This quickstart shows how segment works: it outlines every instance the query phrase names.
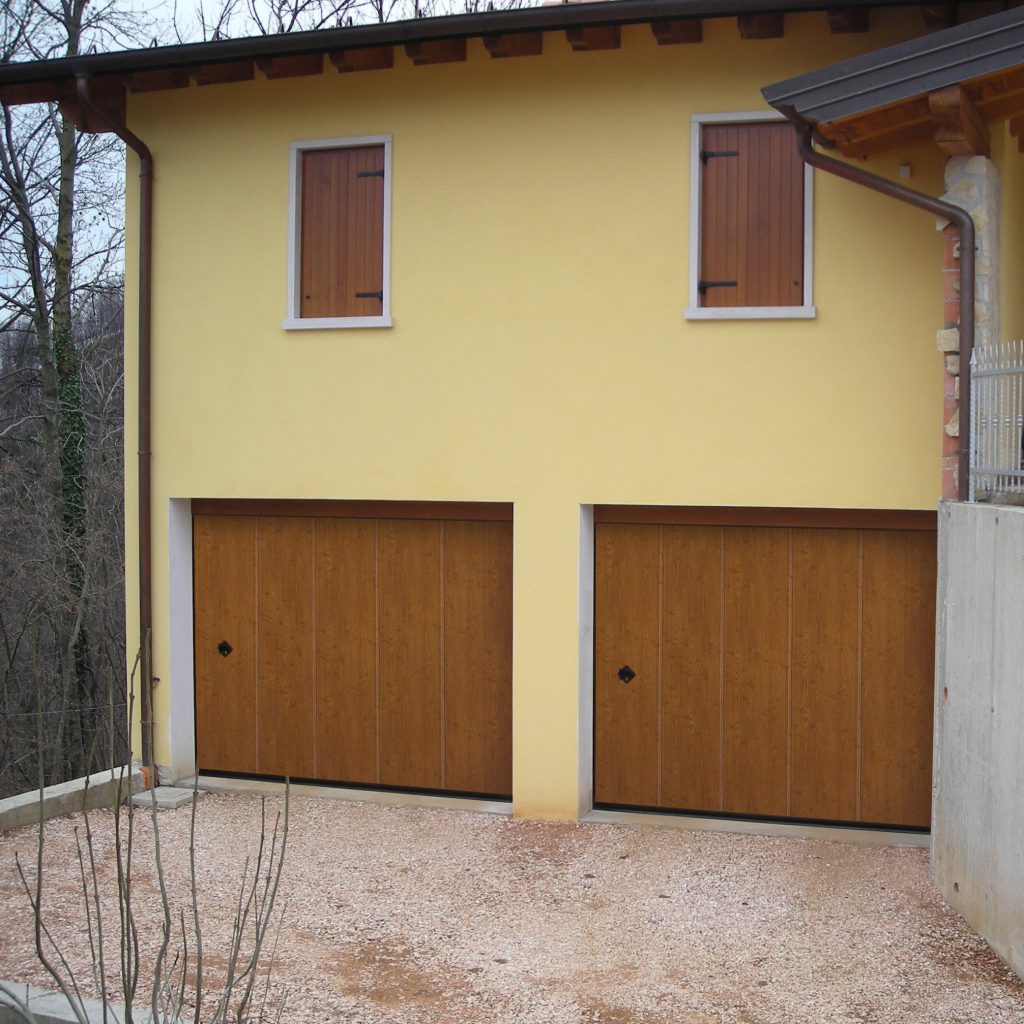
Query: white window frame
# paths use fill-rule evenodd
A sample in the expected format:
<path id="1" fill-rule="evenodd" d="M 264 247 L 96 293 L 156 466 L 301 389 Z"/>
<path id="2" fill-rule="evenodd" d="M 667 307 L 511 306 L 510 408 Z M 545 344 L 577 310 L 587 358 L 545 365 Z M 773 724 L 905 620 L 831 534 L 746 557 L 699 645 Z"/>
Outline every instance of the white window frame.
<path id="1" fill-rule="evenodd" d="M 392 135 L 375 135 L 298 141 L 291 144 L 290 151 L 288 250 L 287 313 L 282 325 L 285 330 L 392 327 L 390 288 L 392 161 Z M 314 150 L 361 147 L 381 144 L 384 149 L 384 190 L 382 250 L 383 254 L 382 313 L 376 316 L 318 317 L 301 317 L 300 287 L 301 235 L 301 157 L 304 152 Z"/>
<path id="2" fill-rule="evenodd" d="M 774 112 L 758 111 L 711 114 L 694 114 L 691 118 L 690 233 L 689 284 L 688 306 L 683 316 L 689 320 L 746 319 L 806 319 L 816 317 L 816 309 L 812 302 L 813 290 L 813 167 L 805 164 L 804 173 L 803 304 L 799 306 L 757 306 L 711 307 L 701 306 L 699 298 L 702 189 L 702 167 L 700 159 L 702 125 L 759 121 L 778 122 L 786 120 Z"/>

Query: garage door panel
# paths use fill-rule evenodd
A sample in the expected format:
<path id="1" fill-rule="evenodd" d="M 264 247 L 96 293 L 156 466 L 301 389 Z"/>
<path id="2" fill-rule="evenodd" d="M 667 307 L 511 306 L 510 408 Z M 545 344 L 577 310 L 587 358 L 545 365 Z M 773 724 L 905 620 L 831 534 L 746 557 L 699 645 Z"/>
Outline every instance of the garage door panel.
<path id="1" fill-rule="evenodd" d="M 642 806 L 658 806 L 659 704 L 660 530 L 639 526 L 601 524 L 595 531 L 596 552 L 595 751 L 595 798 L 600 802 Z M 619 678 L 619 670 L 628 667 L 635 675 L 628 683 Z"/>
<path id="2" fill-rule="evenodd" d="M 665 527 L 663 531 L 663 568 L 662 803 L 668 807 L 721 810 L 722 612 L 722 568 L 724 532 L 721 527 Z"/>
<path id="3" fill-rule="evenodd" d="M 259 770 L 265 774 L 307 778 L 315 776 L 315 745 L 313 679 L 314 667 L 313 519 L 261 517 L 258 522 L 258 587 L 257 594 L 258 672 L 260 715 L 260 741 Z"/>
<path id="4" fill-rule="evenodd" d="M 886 533 L 864 534 L 864 588 L 861 812 L 864 821 L 927 826 L 930 822 L 930 799 L 934 670 L 935 574 L 935 535 L 930 533 Z"/>
<path id="5" fill-rule="evenodd" d="M 512 527 L 510 523 L 446 522 L 443 527 L 444 575 L 444 685 L 445 787 L 452 790 L 510 796 L 512 787 L 511 733 L 506 724 L 511 720 L 512 613 L 510 580 L 512 575 Z"/>
<path id="6" fill-rule="evenodd" d="M 440 522 L 430 521 L 378 521 L 380 622 L 379 627 L 381 763 L 381 784 L 436 789 L 443 788 L 441 622 L 441 565 Z"/>
<path id="7" fill-rule="evenodd" d="M 256 570 L 256 523 L 252 516 L 196 516 L 193 525 L 194 585 L 196 757 L 200 769 L 254 773 L 258 771 L 255 604 Z M 232 648 L 224 655 L 217 647 L 225 641 Z"/>
<path id="8" fill-rule="evenodd" d="M 724 693 L 724 810 L 736 813 L 779 816 L 788 814 L 787 788 L 789 531 L 751 527 L 728 530 L 725 538 Z"/>
<path id="9" fill-rule="evenodd" d="M 792 749 L 792 816 L 851 821 L 857 818 L 858 672 L 860 612 L 860 534 L 857 530 L 793 530 Z"/>
<path id="10" fill-rule="evenodd" d="M 917 826 L 929 824 L 936 536 L 919 514 L 824 512 L 815 526 L 815 510 L 722 510 L 716 526 L 696 519 L 715 510 L 640 509 L 636 523 L 617 518 L 622 510 L 606 510 L 596 532 L 595 789 L 596 801 L 715 813 Z M 659 700 L 613 685 L 614 673 L 625 662 L 659 675 Z"/>
<path id="11" fill-rule="evenodd" d="M 372 520 L 348 519 L 319 519 L 315 526 L 316 588 L 316 696 L 317 778 L 362 783 L 378 783 L 377 714 L 376 573 L 376 523 Z"/>

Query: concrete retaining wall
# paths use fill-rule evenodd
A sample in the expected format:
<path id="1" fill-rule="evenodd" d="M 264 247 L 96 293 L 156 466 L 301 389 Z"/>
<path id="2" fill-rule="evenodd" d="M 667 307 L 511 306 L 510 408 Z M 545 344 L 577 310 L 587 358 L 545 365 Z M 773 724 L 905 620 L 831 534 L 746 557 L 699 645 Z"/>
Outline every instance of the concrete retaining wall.
<path id="1" fill-rule="evenodd" d="M 88 808 L 111 806 L 118 781 L 123 785 L 125 798 L 145 787 L 139 768 L 126 769 L 122 782 L 120 767 L 112 774 L 110 770 L 47 787 L 43 791 L 43 819 L 79 812 L 84 806 Z M 40 814 L 39 804 L 40 796 L 38 789 L 0 800 L 0 832 L 38 822 Z"/>
<path id="2" fill-rule="evenodd" d="M 1024 508 L 942 502 L 939 512 L 939 557 L 932 869 L 933 878 L 942 895 L 1017 973 L 1024 977 Z"/>
<path id="3" fill-rule="evenodd" d="M 25 1024 L 27 1008 L 32 1024 L 79 1024 L 80 1018 L 62 993 L 33 986 L 0 980 L 0 1024 Z M 99 1000 L 83 999 L 79 1007 L 89 1024 L 122 1024 L 126 1016 L 123 1004 L 108 1003 L 106 1009 Z M 134 1024 L 148 1024 L 152 1019 L 151 1011 L 136 1006 L 133 1010 Z"/>

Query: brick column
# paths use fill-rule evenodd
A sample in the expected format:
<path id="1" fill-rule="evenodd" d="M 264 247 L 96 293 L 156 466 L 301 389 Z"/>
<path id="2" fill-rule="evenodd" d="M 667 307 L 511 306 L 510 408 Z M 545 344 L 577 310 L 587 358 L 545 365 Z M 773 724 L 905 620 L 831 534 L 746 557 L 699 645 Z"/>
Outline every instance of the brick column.
<path id="1" fill-rule="evenodd" d="M 997 342 L 999 329 L 999 299 L 998 278 L 1000 190 L 996 166 L 987 157 L 950 157 L 945 166 L 946 192 L 942 199 L 968 210 L 976 225 L 975 331 L 974 344 L 980 346 Z M 943 262 L 943 329 L 938 332 L 937 345 L 944 358 L 943 393 L 942 497 L 955 500 L 958 496 L 959 407 L 960 363 L 959 304 L 960 276 L 958 230 L 947 221 L 940 220 L 937 225 L 944 235 Z"/>

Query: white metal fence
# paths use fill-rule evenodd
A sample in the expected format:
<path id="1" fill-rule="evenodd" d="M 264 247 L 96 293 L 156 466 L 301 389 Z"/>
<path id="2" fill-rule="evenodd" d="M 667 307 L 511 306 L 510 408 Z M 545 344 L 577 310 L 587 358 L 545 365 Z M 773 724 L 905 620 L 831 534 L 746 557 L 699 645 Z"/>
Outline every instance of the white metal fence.
<path id="1" fill-rule="evenodd" d="M 971 363 L 971 437 L 969 500 L 1019 504 L 1024 503 L 1024 339 L 974 348 Z"/>

